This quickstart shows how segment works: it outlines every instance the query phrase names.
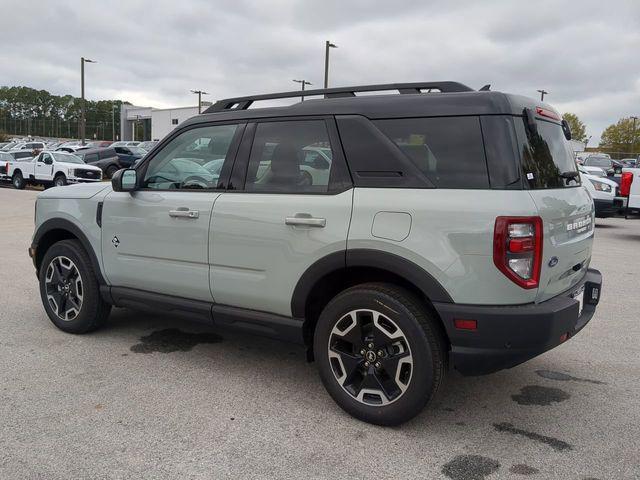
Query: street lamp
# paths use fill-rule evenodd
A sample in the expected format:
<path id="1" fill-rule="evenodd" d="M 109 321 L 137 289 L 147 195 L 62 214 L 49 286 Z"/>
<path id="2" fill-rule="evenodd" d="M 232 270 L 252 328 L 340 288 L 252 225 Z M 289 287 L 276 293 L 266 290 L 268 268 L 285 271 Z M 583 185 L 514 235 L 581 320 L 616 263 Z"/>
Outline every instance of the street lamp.
<path id="1" fill-rule="evenodd" d="M 638 119 L 638 117 L 636 116 L 632 116 L 630 117 L 633 121 L 632 140 L 632 144 L 631 149 L 633 150 L 635 146 L 636 140 L 636 122 Z M 631 151 L 630 153 L 636 153 L 632 151 Z"/>
<path id="2" fill-rule="evenodd" d="M 112 141 L 115 141 L 115 112 L 118 107 L 118 105 L 117 104 L 113 104 L 112 107 Z"/>
<path id="3" fill-rule="evenodd" d="M 539 90 L 537 90 L 541 95 L 541 101 L 544 101 L 544 97 L 546 93 L 547 94 L 550 92 L 548 92 L 543 89 Z"/>
<path id="4" fill-rule="evenodd" d="M 84 75 L 84 63 L 98 63 L 92 60 L 81 57 L 81 123 L 80 127 L 81 145 L 85 145 L 85 98 Z"/>
<path id="5" fill-rule="evenodd" d="M 200 90 L 191 90 L 190 89 L 191 93 L 198 94 L 198 112 L 200 115 L 201 111 L 201 96 L 204 95 L 208 95 L 208 93 L 204 91 Z"/>
<path id="6" fill-rule="evenodd" d="M 303 93 L 305 90 L 305 85 L 312 85 L 312 83 L 307 81 L 303 79 L 300 80 L 294 79 L 291 81 L 302 84 L 301 85 L 301 89 Z M 301 97 L 301 100 L 303 103 L 304 99 L 304 93 Z"/>
<path id="7" fill-rule="evenodd" d="M 328 80 L 329 60 L 329 52 L 330 48 L 339 48 L 334 44 L 329 41 L 325 41 L 325 59 L 324 80 L 324 89 L 328 88 Z"/>

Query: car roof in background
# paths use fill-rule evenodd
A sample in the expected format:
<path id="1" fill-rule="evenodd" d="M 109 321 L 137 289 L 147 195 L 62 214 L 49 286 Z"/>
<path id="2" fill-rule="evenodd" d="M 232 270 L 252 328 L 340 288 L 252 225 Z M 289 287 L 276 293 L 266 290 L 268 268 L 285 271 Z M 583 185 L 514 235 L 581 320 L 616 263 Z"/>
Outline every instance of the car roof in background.
<path id="1" fill-rule="evenodd" d="M 114 149 L 110 146 L 108 147 L 92 148 L 80 150 L 74 153 L 76 155 L 83 155 L 101 152 L 105 152 L 109 151 L 114 155 L 112 156 L 117 156 L 117 154 Z"/>

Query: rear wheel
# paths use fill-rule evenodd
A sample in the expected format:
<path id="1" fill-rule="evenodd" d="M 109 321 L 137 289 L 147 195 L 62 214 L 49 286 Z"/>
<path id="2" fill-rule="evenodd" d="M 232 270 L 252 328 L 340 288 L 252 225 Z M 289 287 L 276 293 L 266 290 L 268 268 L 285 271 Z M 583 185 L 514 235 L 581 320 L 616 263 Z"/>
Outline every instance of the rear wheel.
<path id="1" fill-rule="evenodd" d="M 13 175 L 12 179 L 12 183 L 15 189 L 24 189 L 26 185 L 26 183 L 23 177 L 21 172 L 17 172 Z"/>
<path id="2" fill-rule="evenodd" d="M 112 165 L 108 167 L 105 173 L 106 173 L 107 178 L 112 178 L 113 176 L 119 169 L 117 166 L 113 165 Z"/>
<path id="3" fill-rule="evenodd" d="M 392 285 L 371 283 L 353 287 L 339 294 L 324 309 L 318 321 L 314 338 L 314 351 L 322 381 L 329 393 L 339 406 L 358 419 L 379 425 L 397 425 L 410 419 L 419 413 L 435 394 L 444 375 L 444 362 L 445 350 L 439 328 L 420 300 L 404 289 Z"/>
<path id="4" fill-rule="evenodd" d="M 61 330 L 71 333 L 85 333 L 96 329 L 103 324 L 110 312 L 110 305 L 103 301 L 99 291 L 99 284 L 88 255 L 79 241 L 75 240 L 63 240 L 53 245 L 46 253 L 40 267 L 39 278 L 41 298 L 46 312 L 52 322 Z"/>

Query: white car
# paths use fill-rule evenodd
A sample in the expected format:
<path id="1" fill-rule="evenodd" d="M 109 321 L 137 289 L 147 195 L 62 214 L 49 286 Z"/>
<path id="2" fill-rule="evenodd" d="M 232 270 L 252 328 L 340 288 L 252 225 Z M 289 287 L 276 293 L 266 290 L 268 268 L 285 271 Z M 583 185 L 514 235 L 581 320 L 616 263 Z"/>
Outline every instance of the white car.
<path id="1" fill-rule="evenodd" d="M 603 168 L 599 167 L 591 166 L 580 165 L 580 171 L 596 177 L 604 178 L 608 177 L 606 172 Z"/>
<path id="2" fill-rule="evenodd" d="M 62 186 L 72 183 L 99 182 L 102 180 L 102 170 L 98 167 L 85 164 L 83 160 L 75 155 L 63 152 L 43 151 L 30 161 L 22 161 L 6 162 L 6 174 L 11 180 L 15 189 L 23 189 L 28 184 L 34 184 L 47 186 Z"/>
<path id="3" fill-rule="evenodd" d="M 618 195 L 619 191 L 618 184 L 614 181 L 598 175 L 592 175 L 588 168 L 579 164 L 578 169 L 580 173 L 582 184 L 590 194 L 594 201 L 595 209 L 595 216 L 598 218 L 605 218 L 614 215 L 624 208 L 624 199 Z"/>

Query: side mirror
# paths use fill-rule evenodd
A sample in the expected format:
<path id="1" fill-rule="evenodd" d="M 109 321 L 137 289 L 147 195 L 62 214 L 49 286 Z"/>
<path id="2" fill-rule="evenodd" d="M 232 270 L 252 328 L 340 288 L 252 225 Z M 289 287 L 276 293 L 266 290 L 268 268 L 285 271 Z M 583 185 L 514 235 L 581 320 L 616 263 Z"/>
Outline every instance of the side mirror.
<path id="1" fill-rule="evenodd" d="M 114 191 L 119 192 L 129 191 L 130 192 L 136 190 L 137 186 L 137 174 L 136 170 L 132 169 L 121 169 L 116 172 L 112 177 L 112 187 Z"/>

